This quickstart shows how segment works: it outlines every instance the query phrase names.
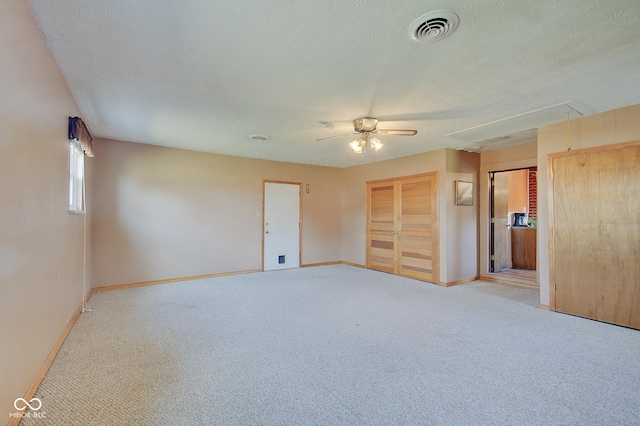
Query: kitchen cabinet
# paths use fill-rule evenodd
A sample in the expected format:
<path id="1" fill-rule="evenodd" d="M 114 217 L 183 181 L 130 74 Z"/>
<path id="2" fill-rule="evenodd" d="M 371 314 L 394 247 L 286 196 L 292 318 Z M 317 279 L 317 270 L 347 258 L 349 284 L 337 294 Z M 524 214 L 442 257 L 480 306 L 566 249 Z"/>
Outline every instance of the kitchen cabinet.
<path id="1" fill-rule="evenodd" d="M 522 269 L 535 270 L 536 268 L 536 228 L 524 227 L 511 227 L 512 259 L 513 267 Z"/>

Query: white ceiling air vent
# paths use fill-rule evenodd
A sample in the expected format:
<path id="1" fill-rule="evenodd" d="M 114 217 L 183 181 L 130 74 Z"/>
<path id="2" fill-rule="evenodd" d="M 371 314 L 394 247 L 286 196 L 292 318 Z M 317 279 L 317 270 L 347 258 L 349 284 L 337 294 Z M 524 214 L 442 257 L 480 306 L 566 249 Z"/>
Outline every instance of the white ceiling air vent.
<path id="1" fill-rule="evenodd" d="M 430 43 L 438 41 L 446 37 L 455 31 L 459 23 L 459 18 L 455 13 L 444 10 L 438 10 L 423 15 L 416 19 L 409 27 L 409 36 L 414 40 L 418 42 Z"/>
<path id="2" fill-rule="evenodd" d="M 250 139 L 257 141 L 265 141 L 269 139 L 269 137 L 264 135 L 252 134 L 254 135 L 250 135 Z"/>

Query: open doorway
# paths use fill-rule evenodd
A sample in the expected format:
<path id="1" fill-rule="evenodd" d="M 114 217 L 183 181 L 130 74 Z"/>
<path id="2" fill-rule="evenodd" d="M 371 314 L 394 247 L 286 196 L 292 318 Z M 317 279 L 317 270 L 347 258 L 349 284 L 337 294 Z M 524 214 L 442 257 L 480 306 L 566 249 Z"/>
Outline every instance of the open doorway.
<path id="1" fill-rule="evenodd" d="M 489 172 L 490 184 L 490 226 L 489 245 L 490 261 L 489 272 L 497 280 L 529 285 L 538 285 L 536 280 L 537 220 L 537 167 L 521 169 Z"/>

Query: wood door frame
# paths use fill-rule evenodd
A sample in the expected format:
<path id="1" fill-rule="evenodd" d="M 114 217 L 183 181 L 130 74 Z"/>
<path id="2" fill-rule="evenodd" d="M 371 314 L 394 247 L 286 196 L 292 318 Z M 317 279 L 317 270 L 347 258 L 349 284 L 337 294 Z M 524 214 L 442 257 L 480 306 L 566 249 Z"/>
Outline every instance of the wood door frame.
<path id="1" fill-rule="evenodd" d="M 494 202 L 494 190 L 495 174 L 524 170 L 530 170 L 535 167 L 537 171 L 537 165 L 533 165 L 531 166 L 520 167 L 501 169 L 491 170 L 487 171 L 489 179 L 488 185 L 489 187 L 489 215 L 488 220 L 489 228 L 488 239 L 489 245 L 488 260 L 489 260 L 487 273 L 490 274 L 497 273 L 495 270 L 495 260 L 491 259 L 492 255 L 495 255 L 495 248 L 493 236 L 495 229 L 495 223 L 490 222 L 495 215 Z M 539 269 L 538 262 L 538 256 L 536 256 L 536 273 Z M 536 246 L 538 246 L 538 231 L 536 227 Z M 528 191 L 527 197 L 528 199 L 529 192 Z"/>
<path id="2" fill-rule="evenodd" d="M 555 223 L 554 206 L 554 179 L 553 160 L 558 158 L 611 151 L 616 151 L 628 148 L 636 147 L 640 147 L 640 140 L 636 141 L 619 143 L 575 150 L 569 150 L 556 153 L 548 154 L 547 159 L 548 202 L 548 224 L 549 258 L 549 309 L 556 312 L 556 292 L 555 288 L 556 282 L 556 274 L 554 236 Z"/>
<path id="3" fill-rule="evenodd" d="M 371 238 L 370 221 L 371 200 L 370 193 L 370 185 L 390 183 L 394 183 L 401 180 L 424 177 L 433 177 L 434 185 L 436 193 L 434 197 L 435 201 L 433 210 L 434 214 L 434 229 L 437 231 L 434 236 L 435 244 L 438 248 L 436 255 L 432 259 L 432 265 L 436 265 L 432 269 L 432 273 L 436 284 L 440 284 L 440 225 L 439 221 L 440 215 L 439 206 L 440 204 L 439 171 L 430 172 L 382 179 L 369 181 L 365 182 L 366 202 L 366 215 L 365 250 L 365 268 L 370 270 L 370 251 L 369 242 Z M 401 196 L 398 191 L 394 191 L 394 201 Z M 395 212 L 396 216 L 401 215 L 401 212 Z M 394 269 L 399 269 L 399 264 Z"/>
<path id="4" fill-rule="evenodd" d="M 264 273 L 264 254 L 265 232 L 265 188 L 267 183 L 298 185 L 299 189 L 299 248 L 298 253 L 299 263 L 299 267 L 302 267 L 302 242 L 303 218 L 302 211 L 303 213 L 302 204 L 303 203 L 302 196 L 302 182 L 297 182 L 277 180 L 262 179 L 262 213 L 261 230 L 262 234 L 261 239 L 261 269 Z"/>
<path id="5" fill-rule="evenodd" d="M 490 241 L 490 186 L 489 173 L 496 172 L 529 168 L 538 166 L 537 156 L 521 160 L 509 161 L 486 165 L 481 165 L 479 173 L 479 256 L 479 273 L 480 277 L 490 277 L 490 255 L 489 251 Z M 537 277 L 536 281 L 540 282 Z"/>
<path id="6" fill-rule="evenodd" d="M 490 210 L 489 217 L 489 222 L 490 226 L 489 233 L 489 260 L 490 258 L 489 267 L 489 273 L 495 273 L 495 244 L 494 240 L 495 224 L 495 209 L 494 205 L 495 177 L 495 172 L 489 172 L 489 186 L 490 190 L 489 199 Z"/>

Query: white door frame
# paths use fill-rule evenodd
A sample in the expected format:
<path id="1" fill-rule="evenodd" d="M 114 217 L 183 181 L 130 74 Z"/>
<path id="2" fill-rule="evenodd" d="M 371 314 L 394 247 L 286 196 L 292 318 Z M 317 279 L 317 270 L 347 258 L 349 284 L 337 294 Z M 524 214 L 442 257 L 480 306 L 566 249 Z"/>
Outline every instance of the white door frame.
<path id="1" fill-rule="evenodd" d="M 299 238 L 298 249 L 298 264 L 300 268 L 302 265 L 302 223 L 303 219 L 302 214 L 302 182 L 297 182 L 274 180 L 263 180 L 262 191 L 262 254 L 261 258 L 262 264 L 262 271 L 264 271 L 265 239 L 266 232 L 265 225 L 265 189 L 267 183 L 271 183 L 293 185 L 297 185 L 299 188 L 299 229 L 298 234 Z"/>

